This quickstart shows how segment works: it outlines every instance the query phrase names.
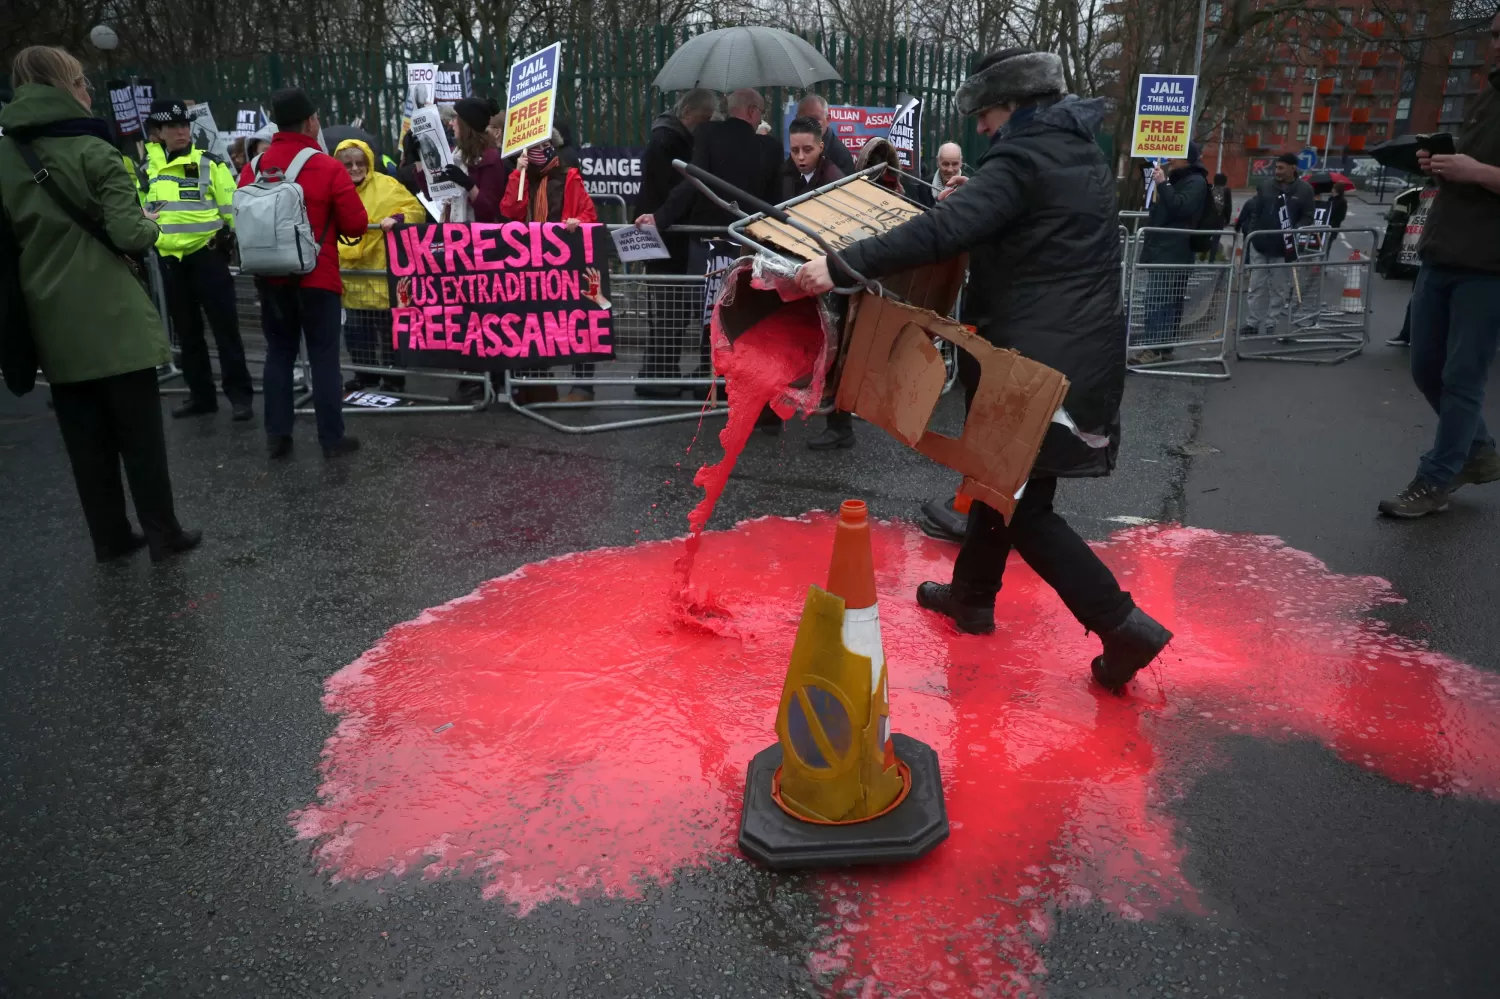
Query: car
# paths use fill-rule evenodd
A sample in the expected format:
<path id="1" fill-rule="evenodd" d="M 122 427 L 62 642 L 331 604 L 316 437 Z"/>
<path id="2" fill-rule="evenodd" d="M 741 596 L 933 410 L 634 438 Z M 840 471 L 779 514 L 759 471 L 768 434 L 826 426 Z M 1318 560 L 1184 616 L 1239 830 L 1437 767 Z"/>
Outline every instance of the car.
<path id="1" fill-rule="evenodd" d="M 1411 187 L 1403 190 L 1396 195 L 1386 215 L 1387 228 L 1376 255 L 1375 272 L 1388 279 L 1398 280 L 1414 278 L 1417 268 L 1400 259 L 1408 223 L 1418 208 L 1422 187 Z"/>
<path id="2" fill-rule="evenodd" d="M 1411 185 L 1411 181 L 1404 176 L 1384 175 L 1386 176 L 1377 175 L 1358 179 L 1361 189 L 1373 193 L 1392 193 L 1407 190 Z"/>

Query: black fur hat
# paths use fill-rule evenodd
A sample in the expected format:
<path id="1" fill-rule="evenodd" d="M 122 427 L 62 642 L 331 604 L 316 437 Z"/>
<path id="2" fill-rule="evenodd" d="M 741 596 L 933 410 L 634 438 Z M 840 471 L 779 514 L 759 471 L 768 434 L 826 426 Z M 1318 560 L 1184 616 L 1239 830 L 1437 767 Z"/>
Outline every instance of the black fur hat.
<path id="1" fill-rule="evenodd" d="M 980 67 L 961 85 L 956 95 L 957 107 L 961 114 L 970 116 L 1001 103 L 1023 100 L 1030 97 L 1063 93 L 1066 89 L 1060 56 L 1052 53 L 1015 49 L 996 53 L 981 62 Z"/>

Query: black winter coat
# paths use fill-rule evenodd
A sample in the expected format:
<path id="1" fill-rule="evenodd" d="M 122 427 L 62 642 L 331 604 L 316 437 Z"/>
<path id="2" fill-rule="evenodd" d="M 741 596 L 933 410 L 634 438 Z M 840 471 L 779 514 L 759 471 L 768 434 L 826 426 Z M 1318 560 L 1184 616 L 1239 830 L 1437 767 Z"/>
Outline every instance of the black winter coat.
<path id="1" fill-rule="evenodd" d="M 658 116 L 652 124 L 650 137 L 643 159 L 643 174 L 639 210 L 643 214 L 655 214 L 660 210 L 673 189 L 683 182 L 683 176 L 671 165 L 674 158 L 688 162 L 692 160 L 693 136 L 677 117 L 668 112 Z M 681 273 L 686 271 L 688 238 L 685 234 L 663 234 L 663 239 L 672 256 L 670 263 L 674 265 L 666 272 Z"/>
<path id="2" fill-rule="evenodd" d="M 805 180 L 790 157 L 785 160 L 780 169 L 776 202 L 783 202 L 843 178 L 846 174 L 825 156 L 818 161 L 810 180 Z"/>
<path id="3" fill-rule="evenodd" d="M 1172 170 L 1168 175 L 1167 184 L 1157 186 L 1147 221 L 1147 228 L 1196 229 L 1210 191 L 1206 170 L 1202 166 L 1191 165 Z M 1139 262 L 1149 264 L 1192 264 L 1195 259 L 1190 234 L 1146 233 Z"/>
<path id="4" fill-rule="evenodd" d="M 702 124 L 695 132 L 691 163 L 765 201 L 775 203 L 779 170 L 784 156 L 779 142 L 774 137 L 758 135 L 753 126 L 741 119 L 729 118 Z M 740 217 L 726 212 L 698 193 L 691 184 L 684 183 L 675 187 L 655 214 L 657 225 L 662 228 L 679 223 L 698 225 L 724 226 Z M 752 214 L 747 205 L 744 214 Z"/>
<path id="5" fill-rule="evenodd" d="M 888 274 L 968 252 L 970 277 L 964 315 L 989 342 L 1058 369 L 1071 380 L 1064 406 L 1083 432 L 1110 438 L 1108 448 L 1091 448 L 1059 424 L 1051 427 L 1032 471 L 1035 476 L 1081 477 L 1107 475 L 1113 466 L 1119 440 L 1119 411 L 1125 375 L 1125 323 L 1121 307 L 1121 265 L 1114 177 L 1093 137 L 1105 113 L 1104 101 L 1069 96 L 1022 122 L 1009 124 L 991 143 L 970 179 L 935 207 L 884 234 L 859 241 L 842 252 L 851 267 L 869 276 Z"/>
<path id="6" fill-rule="evenodd" d="M 825 158 L 841 171 L 841 176 L 846 176 L 854 172 L 855 167 L 854 158 L 832 127 L 828 126 L 824 134 Z"/>
<path id="7" fill-rule="evenodd" d="M 1249 234 L 1265 233 L 1251 236 L 1250 245 L 1260 253 L 1272 257 L 1281 257 L 1285 251 L 1285 236 L 1280 233 L 1280 197 L 1285 194 L 1289 211 L 1291 229 L 1312 225 L 1315 196 L 1310 184 L 1299 178 L 1283 188 L 1272 176 L 1263 181 L 1254 196 L 1245 204 L 1240 216 L 1241 230 Z"/>

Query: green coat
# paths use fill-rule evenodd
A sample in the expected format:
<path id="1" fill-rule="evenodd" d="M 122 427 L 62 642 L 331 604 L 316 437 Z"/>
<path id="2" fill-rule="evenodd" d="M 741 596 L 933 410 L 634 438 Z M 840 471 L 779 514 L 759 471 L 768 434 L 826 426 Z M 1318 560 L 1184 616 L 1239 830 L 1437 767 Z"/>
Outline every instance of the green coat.
<path id="1" fill-rule="evenodd" d="M 125 263 L 75 224 L 35 180 L 12 139 L 0 139 L 0 199 L 21 247 L 20 276 L 43 374 L 52 385 L 84 381 L 150 368 L 171 360 L 163 323 L 153 303 Z M 145 252 L 156 243 L 157 225 L 144 217 L 132 178 L 122 168 L 119 153 L 99 137 L 38 137 L 30 145 L 62 190 L 83 211 L 100 220 L 111 240 L 124 252 Z M 36 83 L 17 87 L 14 101 L 0 111 L 0 127 L 6 131 L 90 116 L 69 92 Z"/>

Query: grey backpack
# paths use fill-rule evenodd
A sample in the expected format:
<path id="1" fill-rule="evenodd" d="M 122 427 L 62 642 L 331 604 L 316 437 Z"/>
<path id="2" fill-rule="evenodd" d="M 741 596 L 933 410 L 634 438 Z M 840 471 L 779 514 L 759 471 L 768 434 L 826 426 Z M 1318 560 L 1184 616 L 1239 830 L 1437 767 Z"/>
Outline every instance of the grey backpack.
<path id="1" fill-rule="evenodd" d="M 254 164 L 254 181 L 236 191 L 233 197 L 234 223 L 242 273 L 259 276 L 303 276 L 316 268 L 322 240 L 315 237 L 308 217 L 303 189 L 295 181 L 302 168 L 319 150 L 305 149 L 299 151 L 284 172 L 274 168 L 260 170 L 258 156 Z"/>

